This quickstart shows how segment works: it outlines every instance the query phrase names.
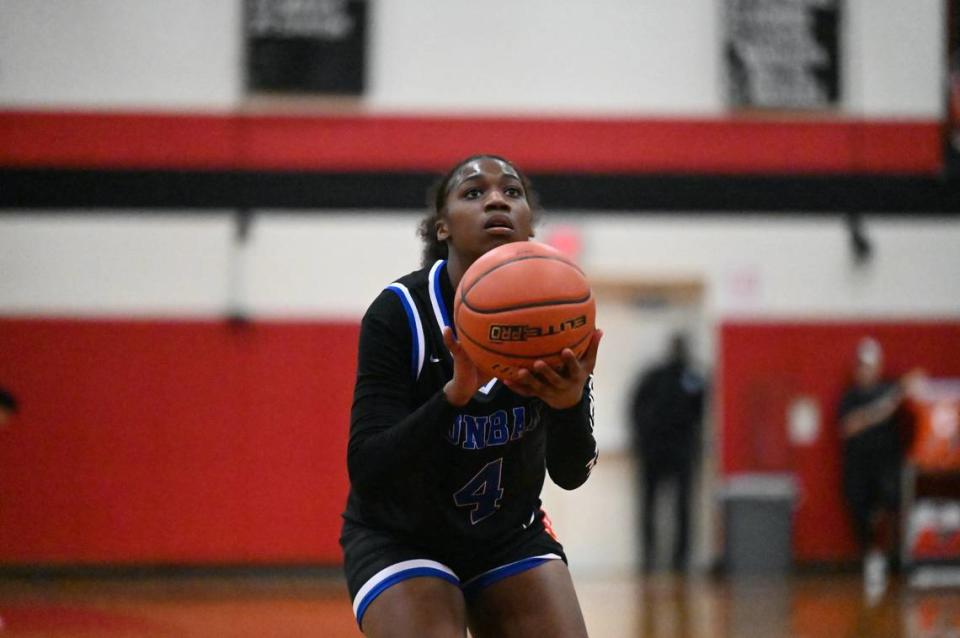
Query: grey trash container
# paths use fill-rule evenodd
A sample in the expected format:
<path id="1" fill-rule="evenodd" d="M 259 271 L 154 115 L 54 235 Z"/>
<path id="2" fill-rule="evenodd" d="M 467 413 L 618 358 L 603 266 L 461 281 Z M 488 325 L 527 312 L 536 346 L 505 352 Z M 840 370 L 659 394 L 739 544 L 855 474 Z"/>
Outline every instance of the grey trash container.
<path id="1" fill-rule="evenodd" d="M 792 517 L 797 491 L 794 476 L 787 474 L 740 474 L 729 477 L 721 491 L 724 532 L 724 565 L 730 572 L 765 572 L 789 570 L 792 562 Z"/>

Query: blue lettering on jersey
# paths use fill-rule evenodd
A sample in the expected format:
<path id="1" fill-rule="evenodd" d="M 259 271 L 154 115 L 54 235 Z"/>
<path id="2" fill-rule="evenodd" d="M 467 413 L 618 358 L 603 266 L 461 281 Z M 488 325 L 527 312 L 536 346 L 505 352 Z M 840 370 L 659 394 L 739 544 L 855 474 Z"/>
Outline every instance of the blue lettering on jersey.
<path id="1" fill-rule="evenodd" d="M 453 422 L 451 424 L 446 435 L 447 441 L 456 446 L 459 442 L 462 429 L 462 415 L 457 415 Z"/>
<path id="2" fill-rule="evenodd" d="M 464 434 L 463 449 L 467 449 L 476 450 L 485 448 L 486 428 L 490 418 L 486 416 L 476 416 L 463 414 L 462 419 Z"/>
<path id="3" fill-rule="evenodd" d="M 517 406 L 512 408 L 509 414 L 506 410 L 498 410 L 488 415 L 479 415 L 459 414 L 451 423 L 445 435 L 447 442 L 467 450 L 481 450 L 491 446 L 501 446 L 521 438 L 536 427 L 535 420 L 528 420 L 525 406 Z"/>
<path id="4" fill-rule="evenodd" d="M 526 426 L 525 409 L 523 406 L 518 406 L 513 408 L 513 430 L 511 434 L 511 440 L 515 440 L 520 439 L 524 435 Z"/>
<path id="5" fill-rule="evenodd" d="M 490 415 L 489 426 L 486 438 L 486 442 L 487 446 L 496 446 L 505 444 L 509 441 L 510 431 L 508 425 L 508 419 L 506 411 L 499 410 Z"/>

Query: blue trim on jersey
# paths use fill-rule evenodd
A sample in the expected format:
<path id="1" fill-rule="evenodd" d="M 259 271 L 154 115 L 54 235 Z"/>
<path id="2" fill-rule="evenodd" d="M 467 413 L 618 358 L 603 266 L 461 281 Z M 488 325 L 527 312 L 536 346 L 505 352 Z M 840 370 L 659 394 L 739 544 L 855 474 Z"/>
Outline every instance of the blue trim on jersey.
<path id="1" fill-rule="evenodd" d="M 441 260 L 439 266 L 436 270 L 436 275 L 433 282 L 434 292 L 443 322 L 445 327 L 451 327 L 456 334 L 456 330 L 452 323 L 442 295 L 441 286 L 441 276 L 447 264 L 446 260 Z"/>
<path id="2" fill-rule="evenodd" d="M 470 581 L 462 587 L 465 597 L 471 597 L 477 595 L 482 589 L 510 576 L 523 572 L 536 567 L 546 562 L 560 558 L 546 557 L 531 557 L 501 567 L 481 575 Z"/>
<path id="3" fill-rule="evenodd" d="M 425 576 L 437 577 L 447 581 L 459 587 L 460 583 L 456 577 L 446 572 L 439 569 L 428 567 L 415 567 L 392 575 L 377 584 L 377 586 L 370 590 L 359 604 L 356 613 L 358 625 L 362 627 L 362 620 L 368 606 L 384 591 L 388 588 L 398 583 L 411 578 Z"/>
<path id="4" fill-rule="evenodd" d="M 399 288 L 395 285 L 391 284 L 387 288 L 395 293 L 399 298 L 406 313 L 411 333 L 412 343 L 412 375 L 415 380 L 419 374 L 418 364 L 420 347 L 419 344 L 419 337 L 415 315 L 416 309 L 411 307 L 406 295 L 403 290 Z"/>

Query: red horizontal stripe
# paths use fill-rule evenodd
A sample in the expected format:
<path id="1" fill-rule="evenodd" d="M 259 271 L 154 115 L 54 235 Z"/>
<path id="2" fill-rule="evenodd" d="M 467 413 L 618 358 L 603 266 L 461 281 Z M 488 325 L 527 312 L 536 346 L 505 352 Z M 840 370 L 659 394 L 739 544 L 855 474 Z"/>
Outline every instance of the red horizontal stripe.
<path id="1" fill-rule="evenodd" d="M 508 117 L 344 116 L 271 116 L 232 114 L 211 115 L 199 114 L 0 111 L 0 166 L 23 167 L 166 169 L 360 171 L 436 171 L 467 155 L 485 151 L 506 155 L 531 172 L 638 173 L 675 172 L 702 173 L 890 173 L 931 174 L 941 170 L 941 130 L 937 121 L 867 121 L 692 119 L 612 119 Z"/>

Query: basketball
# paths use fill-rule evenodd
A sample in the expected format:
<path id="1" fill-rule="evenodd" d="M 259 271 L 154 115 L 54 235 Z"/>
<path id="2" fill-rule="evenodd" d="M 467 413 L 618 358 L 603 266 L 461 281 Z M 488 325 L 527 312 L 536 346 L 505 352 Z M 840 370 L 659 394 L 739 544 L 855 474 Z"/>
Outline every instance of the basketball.
<path id="1" fill-rule="evenodd" d="M 520 368 L 529 368 L 538 358 L 555 368 L 563 366 L 561 352 L 568 347 L 580 358 L 588 347 L 595 324 L 595 300 L 585 275 L 576 264 L 557 250 L 540 243 L 524 241 L 506 244 L 487 252 L 471 265 L 459 283 L 454 300 L 454 321 L 460 343 L 471 359 L 483 373 L 510 380 Z"/>

